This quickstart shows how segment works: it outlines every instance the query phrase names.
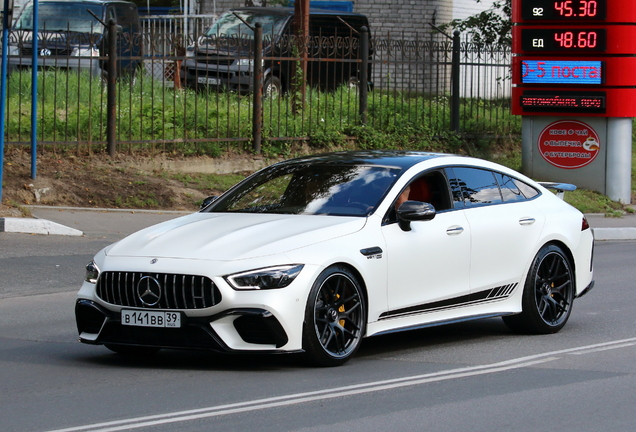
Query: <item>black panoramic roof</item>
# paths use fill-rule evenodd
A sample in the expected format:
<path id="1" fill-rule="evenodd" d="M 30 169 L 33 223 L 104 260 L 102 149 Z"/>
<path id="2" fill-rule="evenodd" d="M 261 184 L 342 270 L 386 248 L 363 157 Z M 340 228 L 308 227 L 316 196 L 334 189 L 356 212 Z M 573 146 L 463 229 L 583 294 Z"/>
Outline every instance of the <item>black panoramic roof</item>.
<path id="1" fill-rule="evenodd" d="M 297 164 L 308 165 L 355 165 L 386 166 L 395 167 L 404 170 L 420 162 L 440 157 L 453 156 L 449 154 L 409 151 L 385 150 L 378 150 L 374 151 L 356 151 L 338 152 L 314 155 L 287 160 L 275 165 Z"/>

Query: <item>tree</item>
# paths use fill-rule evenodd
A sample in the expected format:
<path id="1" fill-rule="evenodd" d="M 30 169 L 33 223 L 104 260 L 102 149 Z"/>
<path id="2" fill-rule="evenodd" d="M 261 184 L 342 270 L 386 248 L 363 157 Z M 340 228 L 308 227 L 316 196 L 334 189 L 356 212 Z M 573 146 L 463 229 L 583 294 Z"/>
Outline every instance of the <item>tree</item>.
<path id="1" fill-rule="evenodd" d="M 489 44 L 505 44 L 510 45 L 512 40 L 511 31 L 512 26 L 511 15 L 511 0 L 496 0 L 493 4 L 492 8 L 471 16 L 465 19 L 460 19 L 454 20 L 440 27 L 445 30 L 450 29 L 458 30 L 462 33 L 467 33 L 471 35 L 474 43 Z M 482 0 L 474 0 L 479 3 Z"/>

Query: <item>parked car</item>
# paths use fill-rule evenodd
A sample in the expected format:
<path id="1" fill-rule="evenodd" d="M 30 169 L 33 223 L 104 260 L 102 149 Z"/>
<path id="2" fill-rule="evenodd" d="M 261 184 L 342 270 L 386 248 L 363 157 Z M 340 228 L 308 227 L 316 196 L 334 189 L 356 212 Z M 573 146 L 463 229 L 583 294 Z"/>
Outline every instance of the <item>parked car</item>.
<path id="1" fill-rule="evenodd" d="M 593 287 L 593 235 L 584 215 L 540 184 L 506 167 L 474 158 L 432 153 L 378 151 L 338 153 L 298 158 L 272 165 L 250 176 L 219 197 L 208 201 L 200 212 L 152 226 L 103 249 L 86 267 L 86 278 L 78 294 L 75 308 L 80 342 L 104 345 L 116 352 L 131 354 L 150 353 L 163 348 L 188 348 L 235 352 L 304 353 L 316 365 L 331 366 L 343 364 L 353 356 L 364 337 L 461 321 L 500 316 L 514 331 L 543 334 L 558 332 L 567 322 L 575 300 Z M 571 185 L 547 185 L 553 189 L 572 189 Z"/>
<path id="2" fill-rule="evenodd" d="M 294 62 L 285 58 L 299 58 L 298 39 L 294 37 L 294 8 L 268 7 L 249 7 L 229 10 L 198 40 L 196 45 L 188 48 L 186 60 L 183 64 L 182 78 L 185 85 L 193 88 L 208 87 L 244 93 L 253 91 L 253 64 L 254 34 L 252 28 L 258 21 L 263 29 L 263 62 L 264 94 L 270 94 L 289 90 L 294 72 Z M 312 9 L 309 16 L 308 65 L 307 79 L 309 84 L 324 90 L 333 89 L 343 84 L 357 85 L 360 78 L 360 64 L 354 61 L 360 59 L 359 32 L 363 26 L 370 27 L 367 17 L 358 13 Z"/>
<path id="3" fill-rule="evenodd" d="M 118 72 L 123 73 L 134 73 L 142 63 L 142 39 L 140 33 L 140 22 L 137 7 L 134 3 L 116 0 L 38 0 L 38 68 L 59 68 L 84 71 L 88 71 L 95 76 L 106 75 L 108 68 L 108 33 L 103 24 L 108 24 L 109 20 L 114 19 L 118 27 L 117 49 L 118 59 Z M 9 71 L 31 68 L 33 51 L 33 3 L 30 2 L 23 8 L 12 29 L 9 40 L 8 53 L 8 67 Z"/>

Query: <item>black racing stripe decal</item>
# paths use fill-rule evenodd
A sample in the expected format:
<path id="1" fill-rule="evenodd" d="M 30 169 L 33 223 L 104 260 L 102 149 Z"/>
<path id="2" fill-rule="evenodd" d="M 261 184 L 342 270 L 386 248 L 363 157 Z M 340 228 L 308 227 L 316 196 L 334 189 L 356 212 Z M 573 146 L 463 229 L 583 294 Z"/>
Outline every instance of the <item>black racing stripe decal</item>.
<path id="1" fill-rule="evenodd" d="M 417 305 L 385 312 L 380 315 L 380 320 L 385 319 L 428 312 L 436 311 L 477 304 L 495 300 L 501 300 L 510 297 L 519 283 L 514 283 L 471 294 L 420 305 Z"/>

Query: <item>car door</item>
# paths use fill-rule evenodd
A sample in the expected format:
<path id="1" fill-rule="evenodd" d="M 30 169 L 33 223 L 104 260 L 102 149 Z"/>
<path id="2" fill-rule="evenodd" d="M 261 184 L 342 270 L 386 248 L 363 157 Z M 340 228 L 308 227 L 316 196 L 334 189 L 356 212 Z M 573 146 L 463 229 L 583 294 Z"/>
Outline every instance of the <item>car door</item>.
<path id="1" fill-rule="evenodd" d="M 532 200 L 526 198 L 518 187 L 512 177 L 484 169 L 473 167 L 453 167 L 454 181 L 461 185 L 465 208 L 465 214 L 471 231 L 470 279 L 472 299 L 489 298 L 496 294 L 509 295 L 522 278 L 535 249 L 545 221 L 544 215 L 539 211 Z"/>
<path id="2" fill-rule="evenodd" d="M 389 311 L 383 314 L 386 318 L 427 313 L 457 306 L 468 301 L 470 258 L 470 229 L 463 210 L 454 210 L 446 178 L 439 170 L 434 177 L 443 180 L 443 192 L 445 199 L 439 200 L 439 190 L 436 191 L 437 213 L 432 220 L 415 222 L 411 222 L 411 231 L 403 231 L 397 222 L 388 221 L 382 228 L 386 246 L 385 256 L 387 260 L 388 274 L 388 297 Z M 411 195 L 416 188 L 412 186 Z"/>

